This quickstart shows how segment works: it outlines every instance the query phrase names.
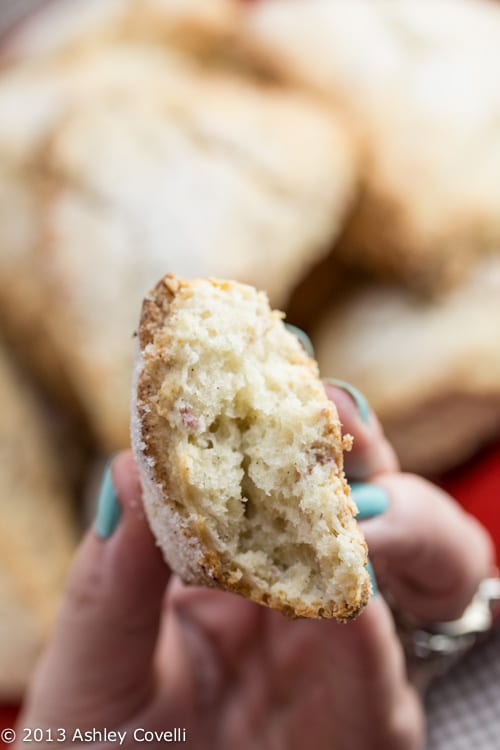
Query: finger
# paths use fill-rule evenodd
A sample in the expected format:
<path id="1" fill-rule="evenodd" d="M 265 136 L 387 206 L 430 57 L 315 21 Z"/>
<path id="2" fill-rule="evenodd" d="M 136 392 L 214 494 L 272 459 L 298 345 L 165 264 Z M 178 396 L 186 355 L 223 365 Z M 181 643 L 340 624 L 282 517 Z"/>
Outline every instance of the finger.
<path id="1" fill-rule="evenodd" d="M 350 434 L 354 438 L 352 451 L 345 453 L 345 470 L 349 480 L 360 481 L 365 481 L 376 474 L 398 471 L 398 463 L 395 453 L 385 437 L 378 419 L 370 409 L 365 399 L 359 391 L 348 384 L 338 381 L 330 380 L 324 382 L 327 395 L 336 405 L 342 425 L 343 434 Z"/>
<path id="2" fill-rule="evenodd" d="M 52 718 L 66 717 L 67 725 L 71 726 L 72 717 L 85 717 L 97 727 L 100 720 L 113 724 L 134 711 L 147 700 L 153 688 L 153 657 L 156 645 L 168 570 L 154 541 L 144 515 L 139 477 L 131 453 L 126 452 L 116 458 L 101 491 L 98 515 L 95 527 L 87 533 L 78 551 L 72 567 L 53 636 L 39 669 L 27 707 L 27 714 L 50 726 Z"/>
<path id="3" fill-rule="evenodd" d="M 377 493 L 385 491 L 388 501 L 386 510 L 376 517 L 361 523 L 368 545 L 370 556 L 381 591 L 389 592 L 399 607 L 423 621 L 446 621 L 460 617 L 483 579 L 491 574 L 494 557 L 491 539 L 481 525 L 446 494 L 430 483 L 414 475 L 397 474 L 376 476 Z"/>
<path id="4" fill-rule="evenodd" d="M 408 684 L 401 644 L 396 636 L 393 619 L 384 601 L 377 597 L 372 599 L 361 615 L 349 624 L 340 624 L 334 621 L 318 623 L 304 620 L 294 623 L 286 637 L 279 616 L 270 613 L 270 624 L 275 630 L 272 658 L 275 669 L 270 681 L 284 705 L 291 702 L 296 682 L 296 675 L 300 675 L 303 692 L 296 707 L 297 732 L 301 723 L 313 720 L 315 726 L 330 723 L 336 750 L 349 750 L 371 747 L 413 749 L 420 747 L 423 727 L 420 707 L 415 692 Z M 328 701 L 330 707 L 326 715 L 318 715 L 315 699 L 325 690 L 329 692 Z"/>
<path id="5" fill-rule="evenodd" d="M 374 747 L 415 750 L 421 747 L 424 725 L 421 706 L 415 690 L 408 682 L 402 647 L 395 633 L 394 622 L 387 605 L 380 597 L 374 597 L 357 619 L 346 626 L 331 622 L 334 657 L 333 668 L 340 677 L 335 696 L 335 710 L 339 718 L 351 714 L 352 718 L 349 734 L 338 748 L 366 747 L 366 738 L 370 737 Z"/>

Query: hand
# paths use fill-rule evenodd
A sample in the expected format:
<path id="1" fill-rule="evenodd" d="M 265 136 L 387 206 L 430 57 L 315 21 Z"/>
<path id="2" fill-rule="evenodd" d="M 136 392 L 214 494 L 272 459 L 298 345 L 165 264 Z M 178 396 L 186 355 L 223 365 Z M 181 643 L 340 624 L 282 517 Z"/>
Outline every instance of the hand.
<path id="1" fill-rule="evenodd" d="M 55 632 L 37 672 L 19 726 L 64 728 L 70 745 L 73 731 L 105 727 L 127 733 L 122 747 L 135 747 L 151 732 L 185 727 L 188 747 L 210 750 L 240 749 L 301 750 L 306 747 L 340 750 L 415 750 L 423 746 L 423 722 L 419 699 L 406 678 L 403 657 L 388 608 L 381 597 L 374 597 L 358 619 L 344 626 L 332 621 L 288 621 L 280 614 L 233 595 L 206 589 L 184 587 L 166 568 L 143 516 L 137 470 L 129 452 L 116 458 L 111 471 L 123 514 L 111 537 L 104 541 L 89 530 L 75 559 Z M 378 577 L 383 578 L 398 601 L 419 616 L 454 617 L 465 606 L 478 583 L 489 571 L 491 549 L 484 532 L 442 493 L 423 481 L 397 473 L 397 463 L 372 414 L 365 424 L 350 396 L 340 389 L 326 387 L 338 407 L 345 429 L 356 437 L 354 448 L 346 457 L 346 471 L 359 482 L 372 481 L 387 492 L 389 506 L 382 516 L 363 522 Z M 142 746 L 161 746 L 153 738 Z M 432 523 L 427 517 L 432 505 Z"/>
<path id="2" fill-rule="evenodd" d="M 345 470 L 354 488 L 353 495 L 361 510 L 365 504 L 385 502 L 387 509 L 372 519 L 361 521 L 378 582 L 384 593 L 389 593 L 397 606 L 422 623 L 452 620 L 460 617 L 476 590 L 480 581 L 494 573 L 494 551 L 491 539 L 479 522 L 461 509 L 453 499 L 430 482 L 414 475 L 401 473 L 393 450 L 386 440 L 376 417 L 367 411 L 366 421 L 360 421 L 350 406 L 347 392 L 326 385 L 327 392 L 337 405 L 342 419 L 344 431 L 355 435 L 355 450 L 345 455 Z"/>

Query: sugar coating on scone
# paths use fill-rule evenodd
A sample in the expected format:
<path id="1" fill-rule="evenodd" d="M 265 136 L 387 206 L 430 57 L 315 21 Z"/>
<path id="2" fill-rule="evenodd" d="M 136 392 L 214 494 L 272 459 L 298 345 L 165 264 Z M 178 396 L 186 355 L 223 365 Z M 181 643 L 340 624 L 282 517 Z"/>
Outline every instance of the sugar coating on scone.
<path id="1" fill-rule="evenodd" d="M 342 440 L 339 419 L 319 380 L 316 363 L 306 355 L 297 339 L 284 327 L 281 312 L 271 311 L 266 295 L 247 285 L 211 279 L 184 281 L 170 275 L 164 278 L 144 302 L 139 334 L 140 347 L 134 391 L 132 438 L 143 481 L 145 506 L 152 528 L 170 566 L 187 582 L 217 586 L 241 594 L 293 616 L 350 618 L 358 614 L 369 598 L 370 585 L 366 569 L 366 545 L 354 518 L 356 510 L 343 474 Z"/>

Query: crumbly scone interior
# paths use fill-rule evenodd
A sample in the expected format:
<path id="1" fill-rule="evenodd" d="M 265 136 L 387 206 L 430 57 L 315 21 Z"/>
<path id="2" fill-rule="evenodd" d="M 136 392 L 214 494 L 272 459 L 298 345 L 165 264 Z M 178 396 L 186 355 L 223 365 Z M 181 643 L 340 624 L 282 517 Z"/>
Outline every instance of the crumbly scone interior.
<path id="1" fill-rule="evenodd" d="M 359 599 L 359 578 L 364 562 L 365 548 L 352 516 L 352 505 L 341 469 L 342 459 L 338 422 L 317 378 L 316 364 L 306 356 L 296 338 L 284 328 L 279 312 L 270 313 L 266 297 L 241 284 L 228 288 L 206 280 L 195 290 L 181 286 L 171 305 L 166 326 L 155 335 L 154 348 L 164 353 L 161 385 L 155 406 L 160 417 L 167 421 L 170 435 L 168 463 L 175 483 L 183 487 L 184 505 L 175 508 L 183 517 L 203 516 L 208 544 L 218 552 L 234 584 L 241 583 L 287 601 L 317 606 L 318 600 L 345 606 L 345 602 Z"/>

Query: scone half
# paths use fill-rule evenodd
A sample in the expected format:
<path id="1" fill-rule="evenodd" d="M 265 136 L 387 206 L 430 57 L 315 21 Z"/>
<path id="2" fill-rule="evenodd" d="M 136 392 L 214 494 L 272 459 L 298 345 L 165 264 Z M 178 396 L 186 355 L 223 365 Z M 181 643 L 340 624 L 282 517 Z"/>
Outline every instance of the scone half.
<path id="1" fill-rule="evenodd" d="M 139 349 L 133 393 L 132 442 L 141 475 L 146 513 L 168 565 L 187 583 L 208 585 L 235 592 L 294 617 L 336 618 L 344 621 L 357 615 L 368 601 L 371 589 L 366 568 L 366 546 L 354 517 L 356 512 L 343 471 L 343 442 L 337 412 L 323 390 L 315 361 L 307 356 L 298 340 L 284 326 L 281 312 L 271 311 L 266 295 L 245 284 L 209 279 L 186 281 L 167 274 L 144 301 L 139 330 Z"/>

